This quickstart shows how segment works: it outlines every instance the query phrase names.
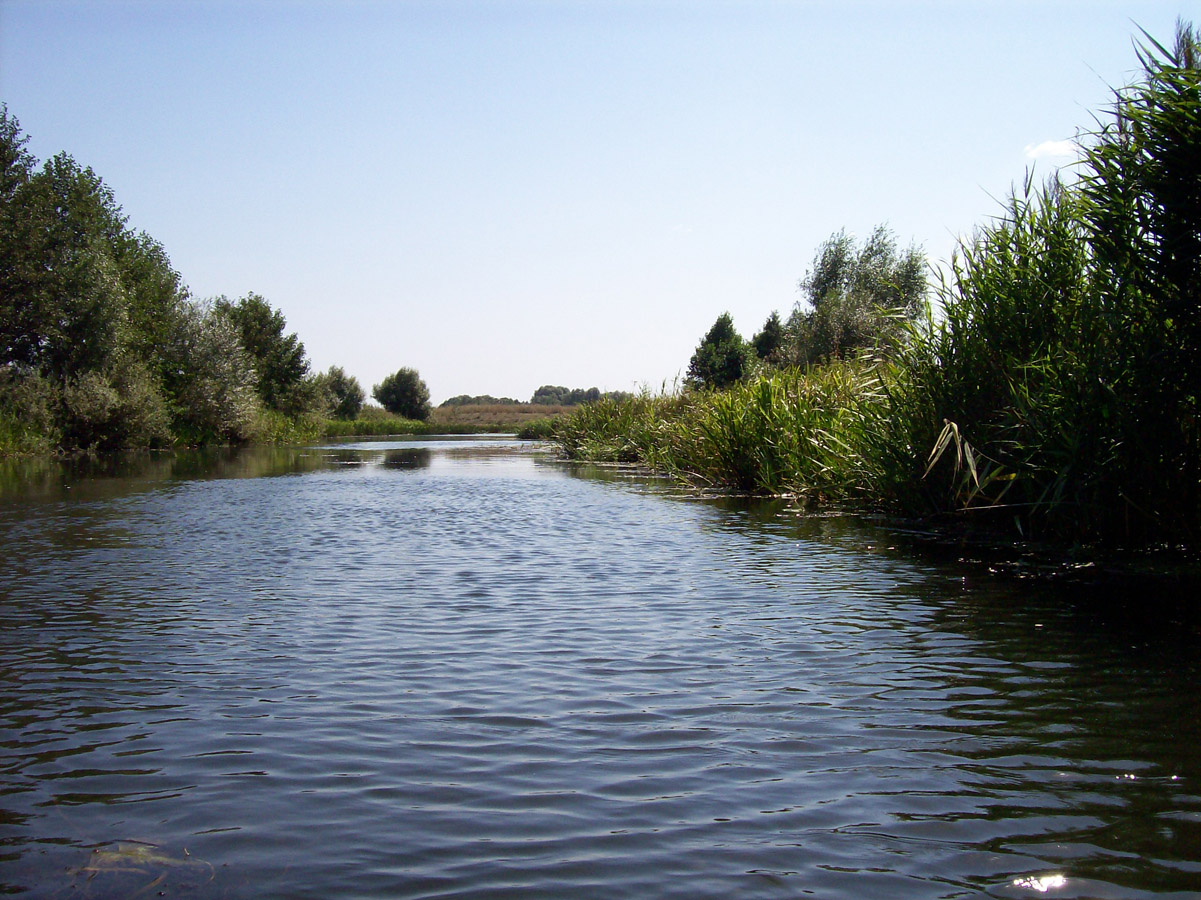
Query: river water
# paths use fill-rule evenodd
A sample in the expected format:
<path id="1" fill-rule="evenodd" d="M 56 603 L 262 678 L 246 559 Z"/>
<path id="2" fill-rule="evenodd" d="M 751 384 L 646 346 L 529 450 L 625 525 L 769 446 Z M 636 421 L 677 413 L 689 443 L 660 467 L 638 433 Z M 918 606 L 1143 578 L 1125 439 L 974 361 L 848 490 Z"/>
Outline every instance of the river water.
<path id="1" fill-rule="evenodd" d="M 885 525 L 844 517 L 804 517 L 777 506 L 691 498 L 646 478 L 568 466 L 515 441 L 439 440 L 137 457 L 100 464 L 9 463 L 0 476 L 0 892 L 26 897 L 367 898 L 1116 898 L 1201 897 L 1201 629 L 1186 600 L 1159 586 L 1063 590 L 917 551 Z"/>

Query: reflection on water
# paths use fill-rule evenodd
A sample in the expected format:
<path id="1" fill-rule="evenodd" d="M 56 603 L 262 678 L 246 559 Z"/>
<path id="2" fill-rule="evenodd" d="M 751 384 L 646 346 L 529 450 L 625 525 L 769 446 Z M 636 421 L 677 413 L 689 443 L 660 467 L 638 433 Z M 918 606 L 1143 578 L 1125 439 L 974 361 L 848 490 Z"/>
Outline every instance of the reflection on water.
<path id="1" fill-rule="evenodd" d="M 1136 585 L 1062 587 L 985 577 L 981 568 L 917 553 L 885 525 L 839 517 L 801 518 L 776 505 L 689 499 L 644 476 L 566 466 L 521 446 L 491 439 L 347 444 L 295 449 L 131 457 L 99 464 L 5 464 L 0 497 L 0 887 L 24 896 L 361 897 L 1194 897 L 1201 888 L 1201 731 L 1197 613 Z"/>

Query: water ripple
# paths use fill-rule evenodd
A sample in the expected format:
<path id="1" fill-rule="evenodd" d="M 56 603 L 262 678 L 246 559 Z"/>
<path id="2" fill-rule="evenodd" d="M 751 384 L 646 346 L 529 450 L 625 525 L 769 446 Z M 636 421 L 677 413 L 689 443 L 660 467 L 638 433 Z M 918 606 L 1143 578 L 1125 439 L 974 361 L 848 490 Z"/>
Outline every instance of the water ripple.
<path id="1" fill-rule="evenodd" d="M 29 897 L 122 896 L 150 884 L 193 897 L 915 897 L 1173 897 L 1201 892 L 1201 745 L 1196 642 L 1150 632 L 1133 649 L 1101 618 L 1081 614 L 1071 599 L 1026 584 L 968 583 L 963 568 L 905 556 L 882 527 L 840 518 L 804 519 L 763 508 L 682 500 L 635 480 L 594 480 L 498 442 L 438 444 L 357 445 L 221 469 L 239 476 L 81 485 L 77 498 L 34 496 L 0 502 L 0 887 Z M 87 863 L 93 850 L 104 860 L 143 855 L 112 871 Z"/>

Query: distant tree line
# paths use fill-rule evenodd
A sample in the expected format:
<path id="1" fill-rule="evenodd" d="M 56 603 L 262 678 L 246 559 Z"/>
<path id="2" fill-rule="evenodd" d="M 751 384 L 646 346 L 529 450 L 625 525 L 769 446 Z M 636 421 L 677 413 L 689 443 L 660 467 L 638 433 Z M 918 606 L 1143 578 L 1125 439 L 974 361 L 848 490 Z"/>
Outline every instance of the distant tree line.
<path id="1" fill-rule="evenodd" d="M 496 398 L 490 395 L 468 395 L 464 394 L 452 397 L 442 402 L 439 407 L 474 406 L 517 405 L 521 402 L 507 397 Z"/>
<path id="2" fill-rule="evenodd" d="M 603 398 L 618 400 L 626 399 L 633 395 L 626 392 L 602 392 L 596 387 L 584 389 L 550 385 L 543 385 L 536 390 L 530 400 L 524 402 L 537 405 L 573 406 L 595 402 Z M 523 402 L 510 398 L 497 398 L 490 395 L 458 395 L 444 401 L 440 406 L 447 407 L 473 405 L 518 405 Z"/>
<path id="3" fill-rule="evenodd" d="M 607 392 L 603 393 L 596 387 L 585 389 L 576 388 L 572 389 L 563 386 L 543 385 L 534 391 L 530 404 L 572 406 L 596 402 L 603 398 L 619 400 L 631 397 L 628 392 Z"/>

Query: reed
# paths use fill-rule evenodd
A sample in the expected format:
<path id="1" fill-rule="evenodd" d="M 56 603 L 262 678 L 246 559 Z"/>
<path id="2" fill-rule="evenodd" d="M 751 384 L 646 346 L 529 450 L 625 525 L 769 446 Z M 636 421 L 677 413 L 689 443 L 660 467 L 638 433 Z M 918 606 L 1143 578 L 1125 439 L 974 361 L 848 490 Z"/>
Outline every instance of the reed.
<path id="1" fill-rule="evenodd" d="M 556 427 L 555 436 L 569 456 L 636 461 L 704 486 L 886 507 L 908 514 L 960 516 L 1013 527 L 1022 534 L 1069 541 L 1198 546 L 1201 541 L 1201 194 L 1197 187 L 1197 148 L 1201 143 L 1201 48 L 1191 27 L 1181 24 L 1172 51 L 1155 42 L 1140 51 L 1144 79 L 1116 94 L 1112 122 L 1088 137 L 1077 181 L 1036 185 L 1032 177 L 1012 193 L 999 216 L 962 244 L 938 287 L 939 311 L 909 324 L 889 360 L 862 359 L 761 375 L 720 391 L 677 392 L 588 407 Z"/>
<path id="2" fill-rule="evenodd" d="M 568 456 L 579 459 L 638 463 L 701 487 L 765 495 L 787 495 L 815 501 L 867 500 L 877 494 L 882 481 L 874 438 L 887 398 L 884 386 L 890 366 L 868 359 L 836 362 L 809 370 L 793 369 L 767 373 L 724 390 L 667 392 L 593 404 L 558 422 L 553 436 Z"/>

